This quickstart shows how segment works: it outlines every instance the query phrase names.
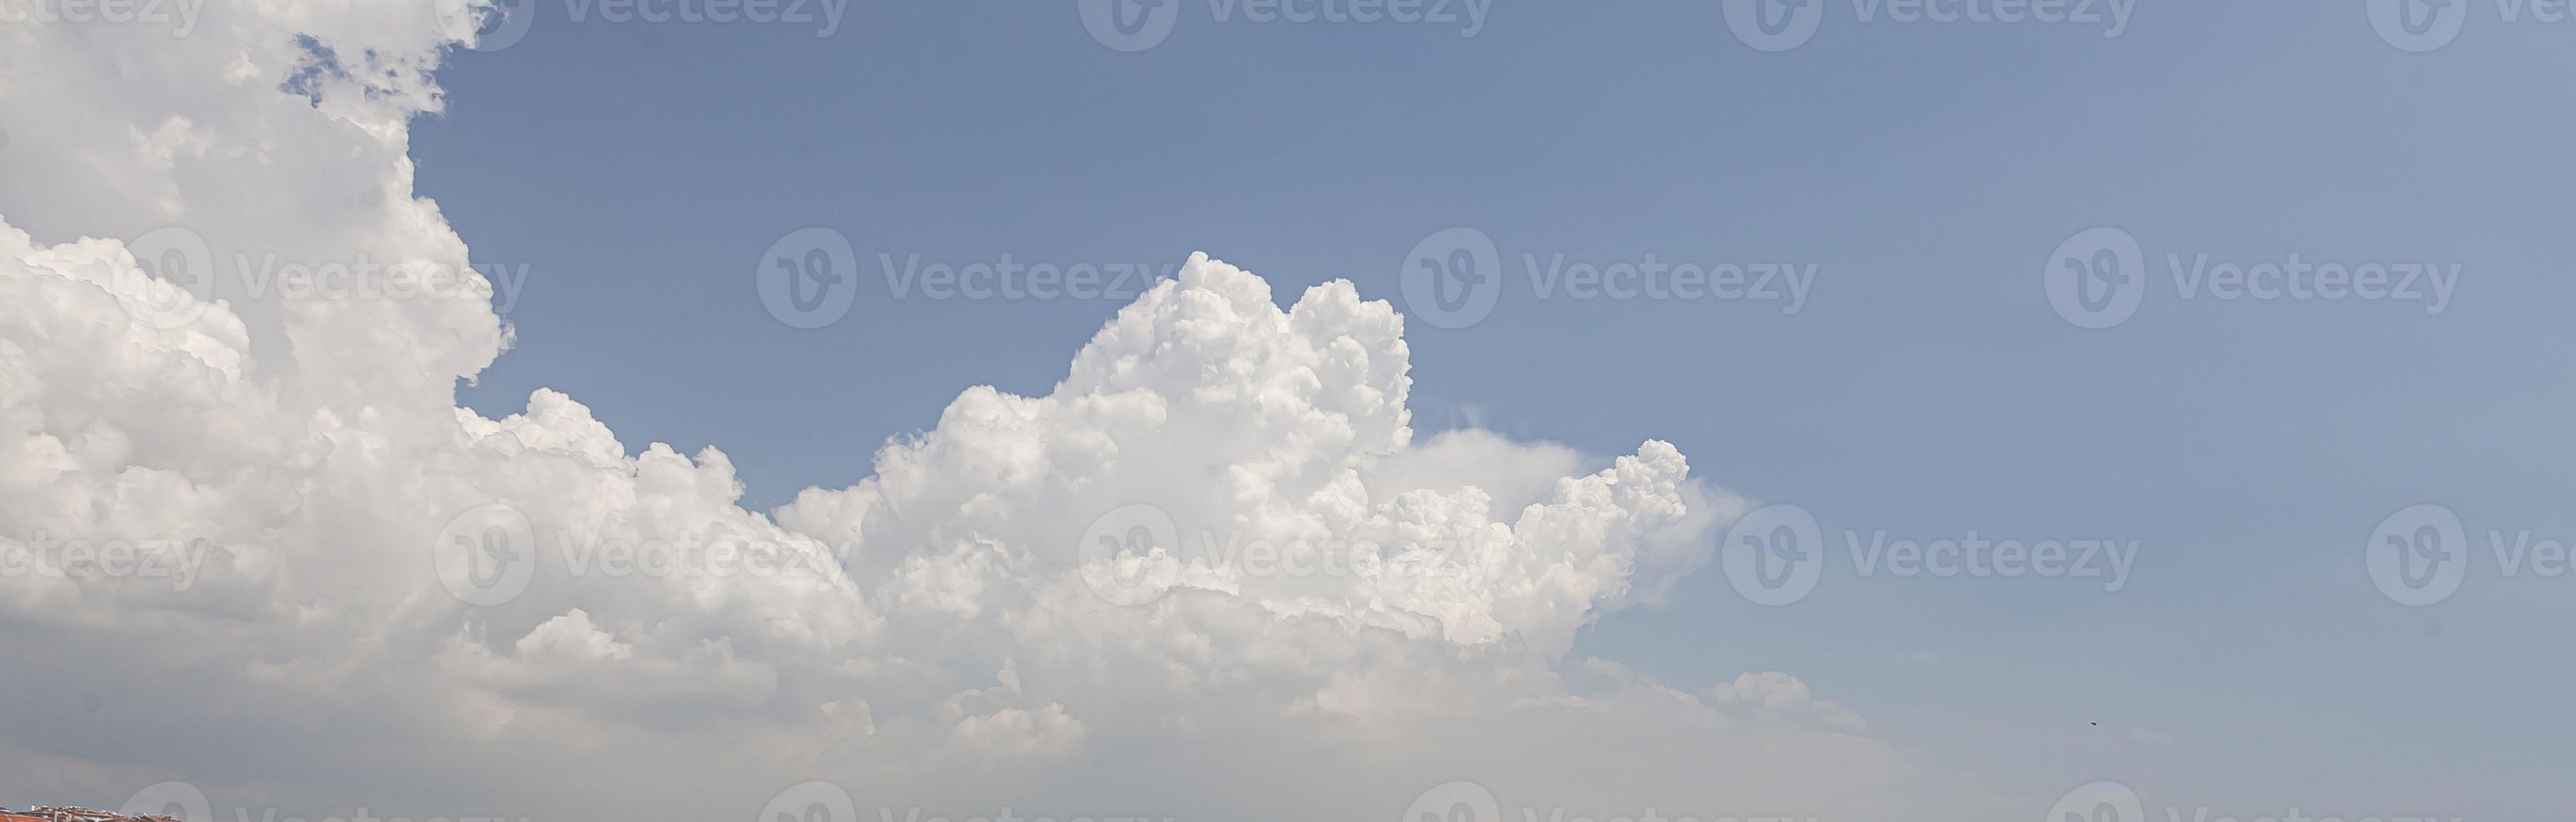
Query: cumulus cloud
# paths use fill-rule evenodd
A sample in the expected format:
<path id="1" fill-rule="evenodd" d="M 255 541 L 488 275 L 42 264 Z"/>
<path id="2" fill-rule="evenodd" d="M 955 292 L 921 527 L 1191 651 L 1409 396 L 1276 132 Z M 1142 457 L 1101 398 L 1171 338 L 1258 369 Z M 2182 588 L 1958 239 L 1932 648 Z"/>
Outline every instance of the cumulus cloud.
<path id="1" fill-rule="evenodd" d="M 1952 791 L 1787 674 L 1752 674 L 1693 693 L 1601 660 L 1567 660 L 1578 633 L 1610 611 L 1658 603 L 1706 558 L 1711 533 L 1745 509 L 1663 441 L 1608 459 L 1470 430 L 1416 440 L 1402 318 L 1337 281 L 1281 301 L 1262 278 L 1203 255 L 1108 320 L 1044 397 L 966 388 L 927 431 L 890 440 L 847 488 L 808 490 L 774 512 L 743 509 L 734 465 L 723 453 L 624 443 L 575 398 L 540 389 L 521 412 L 495 420 L 454 405 L 454 388 L 505 353 L 511 330 L 478 299 L 287 299 L 222 274 L 234 259 L 409 261 L 479 279 L 435 204 L 413 196 L 406 124 L 442 104 L 430 72 L 465 31 L 465 0 L 219 4 L 186 39 L 134 24 L 0 27 L 0 357 L 0 536 L 20 562 L 0 578 L 0 688 L 37 710 L 0 712 L 0 767 L 25 799 L 113 805 L 145 785 L 181 779 L 227 807 L 309 815 L 744 818 L 796 783 L 826 779 L 875 806 L 952 816 L 1121 814 L 1230 819 L 1388 818 L 1448 779 L 1480 779 L 1512 805 L 1869 817 Z M 1088 551 L 1104 516 L 1150 510 L 1153 555 Z M 1166 572 L 1143 597 L 1103 593 L 1099 571 Z"/>

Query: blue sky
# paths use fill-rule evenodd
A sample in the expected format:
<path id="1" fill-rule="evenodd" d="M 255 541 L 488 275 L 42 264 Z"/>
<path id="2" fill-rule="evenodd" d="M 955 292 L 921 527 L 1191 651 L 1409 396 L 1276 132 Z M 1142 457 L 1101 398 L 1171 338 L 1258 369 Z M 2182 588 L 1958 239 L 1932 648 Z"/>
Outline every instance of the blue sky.
<path id="1" fill-rule="evenodd" d="M 2421 501 L 2455 510 L 2482 556 L 2490 529 L 2569 539 L 2568 382 L 2551 366 L 2571 345 L 2564 200 L 2576 154 L 2564 84 L 2571 24 L 2507 23 L 2478 1 L 2457 41 L 2423 54 L 2393 48 L 2350 3 L 2147 6 L 2114 38 L 2099 25 L 1902 24 L 1832 1 L 1813 40 L 1776 54 L 1738 43 L 1716 3 L 1502 4 L 1471 38 L 1454 24 L 1265 25 L 1185 1 L 1170 38 L 1135 54 L 1103 47 L 1070 5 L 861 3 L 828 39 L 809 25 L 570 24 L 548 3 L 518 44 L 448 61 L 448 108 L 413 131 L 421 184 L 483 263 L 529 266 L 515 348 L 462 397 L 489 416 L 517 411 L 539 385 L 571 392 L 627 441 L 720 446 L 743 468 L 752 508 L 859 480 L 885 438 L 926 428 L 970 384 L 1041 395 L 1122 299 L 942 300 L 892 295 L 875 258 L 1175 264 L 1197 249 L 1269 277 L 1281 299 L 1336 277 L 1408 311 L 1399 275 L 1417 242 L 1457 225 L 1492 237 L 1508 273 L 1491 316 L 1461 330 L 1410 325 L 1417 430 L 1478 426 L 1607 455 L 1666 438 L 1711 482 L 1813 511 L 1838 556 L 1844 534 L 2137 540 L 2136 572 L 2119 592 L 2076 580 L 1861 577 L 1832 560 L 1814 596 L 1782 608 L 1746 603 L 1714 568 L 1687 579 L 1668 610 L 1611 615 L 1577 647 L 1682 682 L 1785 669 L 1870 719 L 1877 735 L 2034 794 L 2105 777 L 2137 783 L 2151 803 L 2352 813 L 2441 799 L 2446 815 L 2521 819 L 2564 808 L 2547 790 L 2568 761 L 2565 642 L 2574 578 L 2505 577 L 2480 558 L 2458 594 L 2433 607 L 2400 607 L 2372 586 L 2361 553 L 2384 516 Z M 2204 253 L 2217 261 L 2387 261 L 2459 266 L 2457 290 L 2436 315 L 2423 302 L 2180 299 L 2166 266 Z M 1538 299 L 1521 273 L 1522 254 L 1606 263 L 1643 259 L 1813 264 L 1808 302 Z M 808 225 L 842 231 L 863 263 L 854 307 L 828 328 L 792 329 L 767 314 L 751 282 L 766 247 Z M 2109 329 L 2080 329 L 2053 309 L 2041 280 L 2060 241 L 2096 225 L 2123 229 L 2143 248 L 2149 282 L 2137 315 Z"/>

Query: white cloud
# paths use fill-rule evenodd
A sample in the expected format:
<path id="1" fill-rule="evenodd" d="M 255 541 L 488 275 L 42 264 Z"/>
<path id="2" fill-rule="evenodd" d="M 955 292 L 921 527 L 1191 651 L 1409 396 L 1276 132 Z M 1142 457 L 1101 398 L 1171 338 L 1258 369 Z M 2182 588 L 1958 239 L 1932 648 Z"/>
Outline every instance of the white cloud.
<path id="1" fill-rule="evenodd" d="M 1719 704 L 1748 706 L 1774 715 L 1811 718 L 1832 727 L 1856 730 L 1866 725 L 1861 718 L 1831 702 L 1814 698 L 1806 684 L 1795 676 L 1774 671 L 1741 673 L 1735 680 L 1710 687 L 1704 693 Z"/>
<path id="2" fill-rule="evenodd" d="M 70 801 L 175 778 L 203 786 L 221 807 L 553 818 L 741 818 L 788 784 L 829 778 L 873 804 L 923 805 L 961 815 L 1000 808 L 1301 820 L 1397 813 L 1422 789 L 1465 775 L 1523 803 L 1889 814 L 1945 790 L 1785 674 L 1751 675 L 1698 696 L 1607 664 L 1560 666 L 1578 631 L 1611 610 L 1659 601 L 1744 503 L 1691 477 L 1683 454 L 1661 441 L 1608 461 L 1470 430 L 1415 443 L 1401 318 L 1341 281 L 1311 288 L 1282 310 L 1265 280 L 1202 255 L 1108 322 L 1046 397 L 968 388 L 927 432 L 888 443 L 855 487 L 809 490 L 775 513 L 743 510 L 733 464 L 718 450 L 630 449 L 570 396 L 538 390 L 522 413 L 491 420 L 454 405 L 454 386 L 503 354 L 510 330 L 475 300 L 259 300 L 240 282 L 217 278 L 208 303 L 151 282 L 123 238 L 176 224 L 203 238 L 215 260 L 274 254 L 296 261 L 411 260 L 467 271 L 465 249 L 431 202 L 412 198 L 407 121 L 441 105 L 430 77 L 462 2 L 240 3 L 212 9 L 189 38 L 133 26 L 0 28 L 0 179 L 0 457 L 0 533 L 40 554 L 77 542 L 202 546 L 202 573 L 184 588 L 139 575 L 0 574 L 1 690 L 36 703 L 97 705 L 0 717 L 0 767 L 30 799 Z M 1077 571 L 1080 536 L 1095 516 L 1140 501 L 1170 514 L 1185 547 L 1343 545 L 1339 570 L 1296 575 L 1204 552 L 1169 594 L 1133 608 L 1101 599 Z M 524 515 L 537 544 L 525 591 L 492 608 L 469 607 L 440 582 L 431 559 L 452 516 L 496 502 Z M 801 574 L 607 572 L 603 545 L 745 543 L 776 546 Z M 1821 710 L 1824 728 L 1748 722 L 1724 709 L 1744 702 Z M 1432 546 L 1441 562 L 1404 562 L 1403 546 Z"/>

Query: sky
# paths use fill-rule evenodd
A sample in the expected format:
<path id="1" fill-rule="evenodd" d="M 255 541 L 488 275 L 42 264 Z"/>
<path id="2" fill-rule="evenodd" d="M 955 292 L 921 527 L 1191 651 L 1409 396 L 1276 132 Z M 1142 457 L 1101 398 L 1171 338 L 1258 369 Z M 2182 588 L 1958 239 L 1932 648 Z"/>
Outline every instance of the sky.
<path id="1" fill-rule="evenodd" d="M 848 3 L 799 20 L 649 21 L 605 0 L 529 0 L 475 40 L 460 1 L 271 8 L 210 2 L 200 23 L 0 23 L 0 236 L 0 439 L 13 456 L 0 537 L 210 540 L 234 560 L 184 592 L 146 580 L 0 573 L 0 633 L 23 709 L 0 712 L 0 803 L 118 805 L 175 782 L 212 807 L 324 819 L 363 805 L 427 816 L 741 818 L 826 781 L 866 818 L 1024 811 L 1212 819 L 1411 818 L 1462 779 L 1504 815 L 2048 820 L 2107 801 L 2118 817 L 2532 819 L 2564 809 L 2568 603 L 2569 384 L 2541 366 L 2571 346 L 2562 194 L 2576 169 L 2561 8 L 2499 0 L 2145 6 L 2073 1 L 2060 22 L 1991 20 L 2040 3 L 1937 2 L 1424 4 L 1422 20 L 1329 21 L 1398 3 Z M 1100 603 L 1082 543 L 1129 504 L 1252 540 L 1435 533 L 1481 552 L 1473 579 L 1284 579 L 1241 568 L 1156 581 L 1149 603 Z M 834 544 L 822 585 L 537 568 L 524 593 L 479 603 L 423 558 L 488 501 L 528 531 Z M 464 300 L 302 300 L 226 279 L 181 318 L 132 308 L 164 226 L 184 227 L 214 258 L 461 260 L 496 285 Z M 923 272 L 1001 263 L 1151 272 L 1068 294 L 952 295 Z M 2004 574 L 2015 549 L 1916 570 L 1905 551 L 1961 542 L 2065 545 L 2071 573 Z M 203 690 L 115 683 L 187 675 Z"/>

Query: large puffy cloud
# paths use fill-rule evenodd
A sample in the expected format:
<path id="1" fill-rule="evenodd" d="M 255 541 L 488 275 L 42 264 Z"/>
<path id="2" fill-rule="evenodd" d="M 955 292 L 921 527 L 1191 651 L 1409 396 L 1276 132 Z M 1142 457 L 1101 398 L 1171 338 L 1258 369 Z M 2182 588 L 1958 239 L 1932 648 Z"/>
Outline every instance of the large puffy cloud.
<path id="1" fill-rule="evenodd" d="M 0 712 L 0 768 L 29 799 L 114 803 L 148 783 L 182 779 L 216 804 L 308 815 L 744 818 L 799 781 L 832 780 L 866 809 L 924 807 L 931 816 L 1127 814 L 1235 819 L 1392 818 L 1425 789 L 1461 776 L 1486 782 L 1505 802 L 1608 816 L 1654 806 L 1709 815 L 1920 816 L 1901 803 L 1938 795 L 1973 808 L 1786 674 L 1753 674 L 1694 693 L 1599 660 L 1568 659 L 1577 632 L 1609 611 L 1660 601 L 1744 503 L 1694 478 L 1682 453 L 1658 441 L 1611 460 L 1469 430 L 1417 440 L 1406 406 L 1411 379 L 1400 317 L 1340 281 L 1309 289 L 1284 308 L 1263 279 L 1202 255 L 1107 322 L 1046 397 L 968 388 L 929 431 L 889 442 L 854 487 L 808 490 L 776 512 L 747 511 L 726 455 L 627 445 L 570 396 L 539 390 L 521 413 L 493 420 L 454 405 L 453 389 L 504 353 L 510 332 L 480 298 L 292 300 L 239 277 L 242 260 L 403 263 L 468 273 L 466 247 L 411 189 L 406 123 L 440 104 L 430 73 L 469 17 L 464 2 L 244 2 L 209 7 L 187 38 L 143 24 L 0 27 L 0 444 L 0 532 L 22 563 L 0 578 L 0 687 L 29 710 Z M 1132 602 L 1099 587 L 1102 568 L 1139 558 L 1085 551 L 1103 519 L 1143 509 L 1168 519 L 1167 577 Z M 494 523 L 520 577 L 489 598 L 469 569 Z M 70 546 L 133 546 L 117 572 L 49 573 Z M 173 286 L 167 255 L 198 241 L 220 275 L 194 293 Z M 715 567 L 710 550 L 746 550 L 763 560 Z"/>

